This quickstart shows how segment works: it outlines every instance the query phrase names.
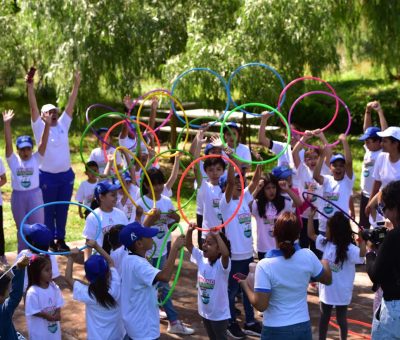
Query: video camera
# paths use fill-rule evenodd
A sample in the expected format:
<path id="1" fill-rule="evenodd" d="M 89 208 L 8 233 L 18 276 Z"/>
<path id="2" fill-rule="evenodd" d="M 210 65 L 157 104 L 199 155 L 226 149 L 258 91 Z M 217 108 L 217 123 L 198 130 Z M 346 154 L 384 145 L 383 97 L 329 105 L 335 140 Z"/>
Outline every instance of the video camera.
<path id="1" fill-rule="evenodd" d="M 379 246 L 383 241 L 385 237 L 387 232 L 387 228 L 383 226 L 378 226 L 378 227 L 371 229 L 367 229 L 363 230 L 361 235 L 364 241 L 370 241 L 377 249 Z"/>

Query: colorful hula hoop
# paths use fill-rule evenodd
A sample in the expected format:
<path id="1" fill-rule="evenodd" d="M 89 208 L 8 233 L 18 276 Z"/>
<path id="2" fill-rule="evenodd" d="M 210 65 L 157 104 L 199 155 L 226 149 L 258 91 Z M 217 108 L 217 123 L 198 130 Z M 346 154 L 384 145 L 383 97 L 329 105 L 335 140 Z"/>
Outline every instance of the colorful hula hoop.
<path id="1" fill-rule="evenodd" d="M 287 90 L 291 87 L 298 82 L 305 80 L 313 80 L 318 81 L 323 83 L 331 90 L 333 95 L 337 98 L 337 97 L 336 93 L 333 87 L 327 82 L 320 78 L 312 76 L 306 76 L 295 79 L 288 84 L 284 88 L 281 93 L 278 100 L 278 105 L 277 110 L 281 110 L 280 109 L 284 102 L 286 95 Z M 336 107 L 334 115 L 330 122 L 324 127 L 320 131 L 324 131 L 330 127 L 333 123 L 337 117 L 339 110 L 339 103 L 338 99 L 336 99 Z M 292 129 L 292 132 L 301 135 L 305 135 L 305 132 L 297 131 L 299 130 Z M 290 125 L 290 119 L 288 119 L 289 123 Z"/>
<path id="2" fill-rule="evenodd" d="M 126 152 L 135 160 L 142 170 L 149 182 L 150 190 L 152 194 L 153 202 L 153 207 L 155 210 L 156 206 L 156 201 L 155 197 L 154 188 L 152 184 L 145 168 L 135 154 L 133 153 L 127 148 L 123 146 L 118 146 L 115 150 L 114 155 L 120 150 L 124 150 Z M 119 172 L 116 172 L 116 175 L 121 185 L 121 187 L 124 192 L 135 207 L 137 208 L 138 206 L 134 199 L 132 197 L 129 192 L 125 186 L 121 176 Z M 114 167 L 117 168 L 116 157 L 114 156 Z M 153 213 L 143 212 L 146 215 L 153 215 L 154 211 Z"/>
<path id="3" fill-rule="evenodd" d="M 142 110 L 144 102 L 150 97 L 156 96 L 157 95 L 161 95 L 169 97 L 171 100 L 171 102 L 177 103 L 177 105 L 182 111 L 185 118 L 185 126 L 189 127 L 189 124 L 187 116 L 181 104 L 177 99 L 167 92 L 163 91 L 157 91 L 159 92 L 154 92 L 145 98 L 144 99 L 141 104 L 138 110 L 137 115 L 137 120 L 140 124 L 140 114 Z M 142 140 L 144 144 L 145 144 L 147 148 L 148 146 L 138 126 L 136 126 L 137 130 L 138 139 Z M 184 142 L 185 146 L 187 142 L 189 137 L 189 130 L 187 127 L 187 131 L 186 136 Z M 170 158 L 174 157 L 177 153 L 174 153 L 169 156 L 164 158 Z"/>
<path id="4" fill-rule="evenodd" d="M 286 152 L 287 149 L 290 144 L 291 137 L 291 133 L 290 126 L 288 122 L 285 118 L 279 111 L 272 107 L 268 105 L 260 103 L 246 103 L 248 104 L 243 104 L 235 108 L 231 111 L 225 116 L 223 121 L 221 124 L 220 133 L 220 137 L 224 147 L 228 147 L 225 141 L 224 136 L 223 130 L 226 125 L 226 122 L 230 115 L 230 114 L 248 106 L 258 106 L 272 111 L 277 114 L 286 125 L 287 135 L 288 136 L 286 145 L 280 152 L 270 159 L 259 161 L 246 160 L 240 157 L 235 153 L 233 153 L 233 157 L 243 163 L 252 164 L 266 164 L 274 161 L 279 158 L 282 154 Z"/>
<path id="5" fill-rule="evenodd" d="M 231 93 L 232 95 L 231 87 L 233 78 L 237 75 L 238 72 L 244 68 L 249 67 L 258 66 L 266 69 L 270 71 L 274 74 L 281 84 L 283 89 L 285 88 L 285 83 L 282 77 L 276 69 L 266 64 L 258 62 L 251 62 L 253 63 L 248 63 L 239 67 L 233 71 L 229 78 L 228 82 L 228 86 L 229 96 L 230 100 L 235 107 L 239 106 L 238 105 L 233 99 Z M 252 113 L 245 110 L 241 110 L 243 113 L 258 117 L 260 116 L 260 114 Z M 284 93 L 282 100 L 282 101 L 282 105 L 285 100 L 286 97 Z M 280 97 L 278 102 L 281 102 L 281 98 Z M 279 107 L 275 109 L 279 110 Z"/>
<path id="6" fill-rule="evenodd" d="M 294 107 L 304 98 L 311 95 L 320 94 L 326 95 L 334 98 L 342 104 L 346 111 L 348 115 L 348 124 L 346 130 L 344 134 L 347 136 L 350 130 L 351 124 L 351 114 L 349 109 L 342 99 L 335 95 L 331 93 L 323 91 L 312 91 L 304 94 L 295 100 L 290 109 L 289 112 L 288 117 L 288 121 L 290 125 L 291 123 L 291 118 Z M 299 141 L 304 145 L 310 148 L 314 148 L 315 149 L 320 147 L 313 145 L 306 143 L 300 139 Z M 339 140 L 335 141 L 335 142 L 325 146 L 326 147 L 331 147 L 337 145 L 339 142 Z"/>
<path id="7" fill-rule="evenodd" d="M 353 324 L 354 324 L 370 328 L 372 328 L 372 325 L 368 323 L 362 322 L 358 320 L 351 319 L 347 319 L 348 323 Z M 353 331 L 348 330 L 348 333 L 352 335 L 360 337 L 364 339 L 371 339 L 371 336 L 367 334 L 358 333 Z M 329 321 L 329 324 L 333 327 L 337 329 L 340 329 L 339 325 L 336 324 L 336 319 L 335 317 L 331 317 L 331 321 Z"/>
<path id="8" fill-rule="evenodd" d="M 244 180 L 242 175 L 241 170 L 236 163 L 227 157 L 220 155 L 216 155 L 210 154 L 212 155 L 207 155 L 200 157 L 196 159 L 191 163 L 188 166 L 183 173 L 180 179 L 177 190 L 177 200 L 178 210 L 183 218 L 188 224 L 190 223 L 187 217 L 182 208 L 180 200 L 181 198 L 180 194 L 181 194 L 182 183 L 190 169 L 196 164 L 200 161 L 209 158 L 221 158 L 226 161 L 230 163 L 234 167 L 236 172 L 239 176 L 241 187 L 241 192 L 240 196 L 239 201 L 235 210 L 231 216 L 225 221 L 221 224 L 212 228 L 213 231 L 219 230 L 231 222 L 238 212 L 242 204 L 244 196 Z M 208 229 L 201 228 L 196 226 L 196 229 L 202 231 L 211 231 Z"/>
<path id="9" fill-rule="evenodd" d="M 162 306 L 166 303 L 171 296 L 176 286 L 178 280 L 180 276 L 181 269 L 183 264 L 184 256 L 184 248 L 183 246 L 180 250 L 180 254 L 178 266 L 177 271 L 172 284 L 169 291 L 163 300 L 163 301 L 159 302 L 159 305 Z M 169 230 L 164 238 L 164 240 L 160 249 L 160 254 L 162 254 L 165 248 L 168 241 L 168 239 L 171 234 L 176 228 L 177 227 L 179 227 L 181 235 L 185 235 L 182 226 L 178 223 L 176 223 L 172 225 L 172 226 Z M 159 256 L 156 265 L 156 269 L 160 269 L 161 260 L 162 256 Z"/>
<path id="10" fill-rule="evenodd" d="M 222 119 L 225 114 L 229 109 L 230 105 L 230 98 L 228 86 L 224 78 L 218 73 L 208 68 L 205 68 L 201 67 L 199 68 L 192 68 L 182 73 L 174 80 L 171 91 L 171 95 L 173 96 L 177 85 L 182 78 L 186 75 L 191 72 L 200 71 L 204 71 L 209 73 L 217 77 L 223 86 L 225 90 L 227 96 L 227 100 L 225 110 L 224 108 L 224 113 L 212 123 L 210 124 L 212 125 L 214 124 L 221 119 Z M 185 123 L 185 121 L 177 114 L 176 109 L 174 103 L 172 103 L 172 108 L 174 113 L 179 120 L 183 123 Z M 198 125 L 188 125 L 192 128 L 199 128 L 202 126 Z"/>
<path id="11" fill-rule="evenodd" d="M 101 225 L 101 221 L 98 215 L 89 207 L 85 205 L 78 202 L 66 201 L 56 201 L 54 202 L 50 202 L 42 204 L 34 208 L 27 213 L 21 222 L 20 227 L 20 233 L 23 241 L 32 249 L 40 253 L 51 255 L 67 255 L 71 253 L 70 251 L 58 252 L 51 252 L 42 250 L 37 248 L 27 241 L 26 237 L 23 233 L 23 227 L 27 219 L 36 211 L 40 209 L 48 206 L 57 205 L 63 205 L 67 204 L 70 205 L 74 205 L 82 207 L 88 210 L 93 213 L 96 218 L 98 225 L 97 233 L 94 239 L 97 239 L 100 235 L 102 230 Z M 84 246 L 78 249 L 81 251 L 87 248 L 87 245 Z"/>

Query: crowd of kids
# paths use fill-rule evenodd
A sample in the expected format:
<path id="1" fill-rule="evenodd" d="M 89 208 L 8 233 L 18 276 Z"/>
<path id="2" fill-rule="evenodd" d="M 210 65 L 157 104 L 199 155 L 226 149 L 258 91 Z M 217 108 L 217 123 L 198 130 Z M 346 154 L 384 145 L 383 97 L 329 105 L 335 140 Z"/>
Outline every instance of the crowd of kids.
<path id="1" fill-rule="evenodd" d="M 196 160 L 201 154 L 212 155 L 195 167 L 196 207 L 196 223 L 190 223 L 187 232 L 171 243 L 170 231 L 181 219 L 172 201 L 174 184 L 178 177 L 181 153 L 176 153 L 170 178 L 166 178 L 165 171 L 156 160 L 149 163 L 154 154 L 154 138 L 147 138 L 146 143 L 138 142 L 124 123 L 119 138 L 119 144 L 132 151 L 147 170 L 146 177 L 137 161 L 127 151 L 116 152 L 104 139 L 109 129 L 100 127 L 96 132 L 100 145 L 92 151 L 85 167 L 86 180 L 81 182 L 75 196 L 76 200 L 94 211 L 79 207 L 86 247 L 83 252 L 86 281 L 74 279 L 74 264 L 81 255 L 78 249 L 71 249 L 64 276 L 74 299 L 85 304 L 87 339 L 156 339 L 160 337 L 160 317 L 168 320 L 168 333 L 191 335 L 195 330 L 183 324 L 173 303 L 175 296 L 171 296 L 161 308 L 157 302 L 167 297 L 176 258 L 183 246 L 190 254 L 190 262 L 197 266 L 198 311 L 209 339 L 243 339 L 247 335 L 259 336 L 263 339 L 311 339 L 311 326 L 307 303 L 307 289 L 318 291 L 320 304 L 319 339 L 326 339 L 331 312 L 335 309 L 341 339 L 348 338 L 347 311 L 351 303 L 356 265 L 364 263 L 366 243 L 362 237 L 356 237 L 349 220 L 336 206 L 353 216 L 352 199 L 355 176 L 350 148 L 345 135 L 338 136 L 344 153 L 335 153 L 321 130 L 307 131 L 300 137 L 296 136 L 271 172 L 264 172 L 262 164 L 257 166 L 250 179 L 250 161 L 261 157 L 241 142 L 241 128 L 236 122 L 229 122 L 223 130 L 226 148 L 217 135 L 206 139 L 207 125 L 200 128 L 192 143 L 190 152 Z M 0 339 L 23 339 L 13 326 L 12 316 L 23 296 L 29 339 L 61 339 L 61 312 L 64 302 L 61 290 L 53 280 L 60 276 L 56 258 L 46 252 L 70 250 L 64 241 L 67 209 L 40 209 L 29 217 L 22 229 L 24 236 L 32 247 L 27 246 L 18 231 L 18 261 L 7 271 L 2 218 L 2 205 L 0 200 L 0 319 Z M 40 115 L 29 76 L 27 82 L 33 129 L 38 148 L 33 152 L 34 143 L 30 136 L 16 136 L 16 153 L 13 148 L 11 124 L 14 114 L 12 110 L 3 112 L 6 160 L 10 170 L 12 191 L 11 208 L 17 229 L 25 215 L 33 208 L 46 202 L 69 200 L 74 178 L 70 163 L 68 131 L 81 77 L 76 73 L 70 100 L 63 114 L 58 118 L 59 109 L 50 104 L 44 105 Z M 400 127 L 388 127 L 379 102 L 367 103 L 364 121 L 364 132 L 360 139 L 364 143 L 365 153 L 361 177 L 361 205 L 359 221 L 364 228 L 375 227 L 385 221 L 383 215 L 377 212 L 380 192 L 388 183 L 400 179 Z M 285 143 L 269 139 L 265 132 L 270 113 L 266 112 L 262 114 L 258 142 L 275 155 L 283 150 Z M 149 126 L 154 128 L 158 100 L 152 100 Z M 237 301 L 243 304 L 244 324 L 238 322 Z M 6 183 L 5 167 L 0 159 L 0 187 Z M 374 312 L 379 308 L 383 290 L 377 289 Z M 372 111 L 378 113 L 380 127 L 372 126 Z M 125 110 L 129 112 L 133 104 L 129 97 L 124 97 Z M 255 309 L 262 313 L 262 323 L 257 320 Z M 389 321 L 381 320 L 380 327 L 388 327 Z M 115 180 L 115 172 L 121 173 L 121 181 Z M 193 231 L 199 233 L 194 246 Z M 168 236 L 167 247 L 161 247 Z M 222 228 L 236 211 L 234 218 Z M 306 147 L 312 140 L 314 148 Z M 256 264 L 255 274 L 250 270 Z M 101 223 L 99 234 L 98 218 Z"/>

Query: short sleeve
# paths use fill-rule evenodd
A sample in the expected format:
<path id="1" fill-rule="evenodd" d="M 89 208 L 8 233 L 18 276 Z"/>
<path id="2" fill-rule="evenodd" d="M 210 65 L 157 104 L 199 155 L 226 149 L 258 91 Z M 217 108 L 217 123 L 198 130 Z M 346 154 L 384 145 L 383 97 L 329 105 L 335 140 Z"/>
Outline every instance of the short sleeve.
<path id="1" fill-rule="evenodd" d="M 4 164 L 2 159 L 0 157 L 0 176 L 3 176 L 6 172 Z"/>
<path id="2" fill-rule="evenodd" d="M 381 153 L 378 157 L 375 162 L 374 169 L 372 176 L 376 181 L 381 181 L 381 176 L 380 171 L 383 165 L 383 157 L 385 157 L 385 153 Z"/>
<path id="3" fill-rule="evenodd" d="M 361 256 L 360 258 L 360 248 L 354 245 L 355 244 L 350 244 L 349 247 L 348 254 L 348 258 L 351 263 L 356 264 L 361 264 L 365 261 L 364 260 Z"/>
<path id="4" fill-rule="evenodd" d="M 284 146 L 284 144 L 280 142 L 276 141 L 272 141 L 272 145 L 271 150 L 274 154 L 278 154 L 279 153 L 283 150 Z"/>
<path id="5" fill-rule="evenodd" d="M 12 171 L 14 169 L 18 166 L 18 159 L 15 153 L 14 152 L 9 156 L 11 157 L 6 158 L 8 165 Z M 1 170 L 3 162 L 2 161 L 0 157 L 0 175 L 2 174 Z"/>
<path id="6" fill-rule="evenodd" d="M 246 187 L 244 193 L 244 203 L 245 201 L 247 205 L 251 203 L 254 199 L 252 194 L 250 192 L 249 187 Z"/>
<path id="7" fill-rule="evenodd" d="M 54 282 L 54 288 L 56 292 L 56 308 L 60 308 L 60 307 L 64 306 L 64 301 L 60 288 Z"/>
<path id="8" fill-rule="evenodd" d="M 40 117 L 34 122 L 31 122 L 32 128 L 34 135 L 36 143 L 37 144 L 39 144 L 44 128 L 44 123 Z"/>
<path id="9" fill-rule="evenodd" d="M 203 256 L 203 252 L 198 248 L 197 247 L 193 247 L 192 253 L 190 259 L 191 262 L 198 265 L 202 260 Z"/>
<path id="10" fill-rule="evenodd" d="M 58 121 L 59 124 L 68 131 L 70 127 L 72 120 L 72 118 L 64 111 L 62 115 L 60 117 Z"/>
<path id="11" fill-rule="evenodd" d="M 85 201 L 84 200 L 84 182 L 82 182 L 79 186 L 78 190 L 77 190 L 75 198 L 76 198 L 76 201 L 81 202 Z"/>
<path id="12" fill-rule="evenodd" d="M 88 303 L 95 303 L 95 301 L 89 296 L 88 291 L 88 286 L 78 281 L 74 281 L 73 288 L 73 299 L 87 304 Z"/>
<path id="13" fill-rule="evenodd" d="M 121 278 L 116 268 L 112 267 L 111 269 L 110 267 L 111 276 L 111 280 L 109 289 L 109 293 L 115 300 L 119 300 L 120 296 L 121 288 Z"/>
<path id="14" fill-rule="evenodd" d="M 316 239 L 315 243 L 316 249 L 321 250 L 319 251 L 324 251 L 326 247 L 326 239 L 323 235 L 319 234 Z"/>
<path id="15" fill-rule="evenodd" d="M 39 301 L 37 293 L 33 285 L 28 290 L 26 294 L 25 311 L 26 316 L 32 316 L 40 312 L 41 312 L 41 308 L 39 304 Z"/>
<path id="16" fill-rule="evenodd" d="M 222 211 L 220 212 L 225 212 L 227 209 L 229 205 L 227 202 L 225 193 L 224 193 L 221 198 L 219 204 L 219 209 Z M 231 201 L 232 203 L 232 198 Z"/>
<path id="17" fill-rule="evenodd" d="M 270 274 L 268 268 L 268 260 L 263 259 L 257 264 L 255 274 L 255 278 L 254 291 L 256 292 L 267 293 L 271 292 L 272 287 Z"/>
<path id="18" fill-rule="evenodd" d="M 164 184 L 164 188 L 162 194 L 163 195 L 169 198 L 171 198 L 173 195 L 173 193 L 171 189 L 168 189 Z"/>
<path id="19" fill-rule="evenodd" d="M 95 149 L 91 151 L 88 161 L 90 162 L 91 161 L 96 161 L 95 156 Z"/>
<path id="20" fill-rule="evenodd" d="M 95 240 L 96 238 L 98 224 L 96 219 L 93 213 L 90 213 L 87 218 L 85 222 L 85 225 L 82 236 L 86 238 L 86 239 Z"/>
<path id="21" fill-rule="evenodd" d="M 55 256 L 54 255 L 50 255 L 50 259 L 52 268 L 52 277 L 53 279 L 59 277 L 60 275 L 58 267 L 58 264 Z"/>
<path id="22" fill-rule="evenodd" d="M 141 262 L 140 265 L 135 266 L 134 271 L 135 269 L 135 273 L 134 275 L 136 280 L 146 286 L 152 286 L 156 276 L 160 271 L 160 270 L 154 267 L 149 263 L 145 260 L 143 260 L 147 262 Z"/>
<path id="23" fill-rule="evenodd" d="M 315 254 L 310 250 L 308 250 L 309 255 L 310 259 L 311 268 L 311 277 L 316 280 L 319 279 L 324 272 L 324 269 L 322 264 Z"/>
<path id="24" fill-rule="evenodd" d="M 229 260 L 227 268 L 224 268 L 222 262 L 222 257 L 220 257 L 217 262 L 217 264 L 219 268 L 219 270 L 220 270 L 226 274 L 229 274 L 231 270 L 231 261 L 230 257 Z"/>

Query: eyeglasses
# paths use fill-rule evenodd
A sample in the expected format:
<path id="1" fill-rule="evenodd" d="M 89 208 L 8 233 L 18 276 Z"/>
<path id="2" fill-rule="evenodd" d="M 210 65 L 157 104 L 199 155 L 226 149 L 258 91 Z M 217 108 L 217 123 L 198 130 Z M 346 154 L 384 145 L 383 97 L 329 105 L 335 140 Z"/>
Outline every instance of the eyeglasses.
<path id="1" fill-rule="evenodd" d="M 387 208 L 383 202 L 380 202 L 377 207 L 377 211 L 380 215 L 384 216 L 385 215 L 385 211 Z"/>

